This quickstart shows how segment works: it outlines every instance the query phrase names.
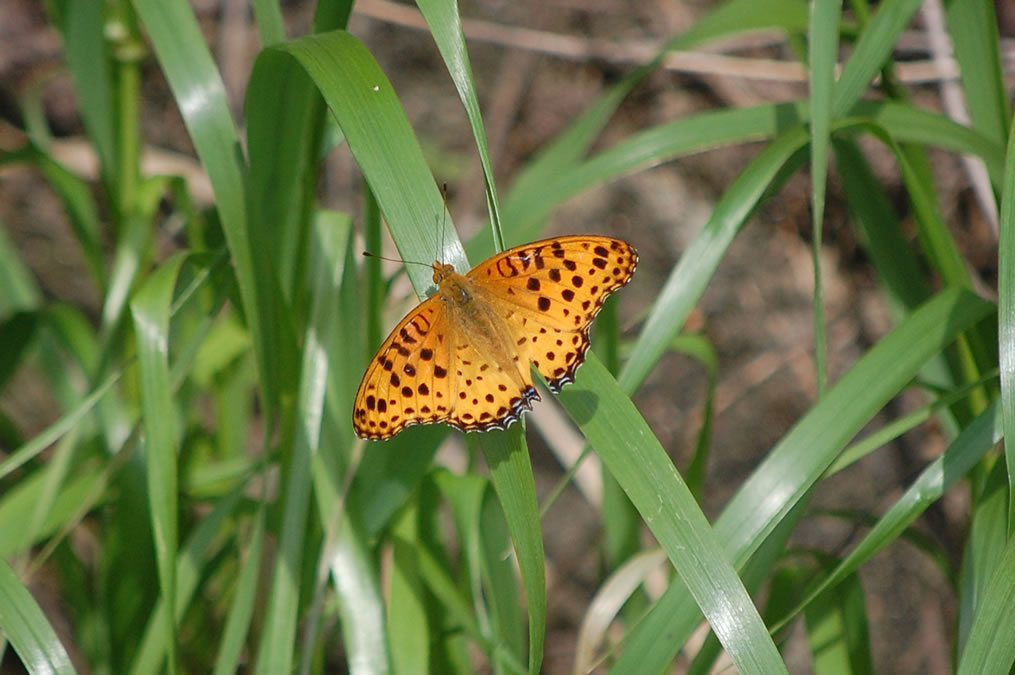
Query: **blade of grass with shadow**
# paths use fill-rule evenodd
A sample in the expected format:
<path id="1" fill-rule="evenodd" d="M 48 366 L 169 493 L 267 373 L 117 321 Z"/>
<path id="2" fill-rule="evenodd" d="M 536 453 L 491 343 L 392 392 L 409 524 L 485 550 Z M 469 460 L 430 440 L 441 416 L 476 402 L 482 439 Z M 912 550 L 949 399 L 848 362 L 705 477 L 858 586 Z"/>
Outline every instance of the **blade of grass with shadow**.
<path id="1" fill-rule="evenodd" d="M 998 342 L 1002 409 L 1005 429 L 1005 455 L 1008 469 L 1009 499 L 1009 534 L 1015 531 L 1015 455 L 1015 302 L 1012 297 L 1015 293 L 1015 216 L 1015 130 L 1009 136 L 999 219 L 1000 230 L 999 251 L 998 290 L 999 305 Z"/>
<path id="2" fill-rule="evenodd" d="M 408 502 L 393 524 L 391 536 L 391 563 L 387 599 L 388 605 L 387 624 L 390 632 L 399 638 L 390 642 L 391 658 L 394 672 L 421 672 L 424 664 L 431 665 L 430 646 L 432 627 L 427 615 L 425 597 L 426 590 L 421 577 L 417 560 L 419 516 L 418 502 Z"/>
<path id="3" fill-rule="evenodd" d="M 294 40 L 265 50 L 256 61 L 254 78 L 262 68 L 289 67 L 291 77 L 309 76 L 320 91 L 343 131 L 351 151 L 376 198 L 401 255 L 404 260 L 430 261 L 438 250 L 443 262 L 454 264 L 460 271 L 469 269 L 462 248 L 450 227 L 445 234 L 447 241 L 437 241 L 441 234 L 435 224 L 447 216 L 443 200 L 424 159 L 418 143 L 389 81 L 365 46 L 353 35 L 339 30 Z M 407 271 L 419 295 L 433 286 L 432 271 L 425 266 L 408 266 Z M 280 60 L 291 60 L 288 66 L 279 66 Z"/>
<path id="4" fill-rule="evenodd" d="M 243 651 L 246 645 L 259 589 L 262 556 L 264 555 L 266 505 L 262 503 L 257 506 L 249 536 L 244 539 L 244 551 L 236 557 L 245 556 L 245 560 L 240 561 L 240 570 L 236 582 L 234 595 L 229 604 L 229 609 L 222 632 L 222 638 L 218 646 L 214 675 L 227 675 L 238 672 Z"/>
<path id="5" fill-rule="evenodd" d="M 42 610 L 31 594 L 5 559 L 0 558 L 0 632 L 9 640 L 25 668 L 31 673 L 53 673 L 64 675 L 76 673 L 69 656 Z"/>
<path id="6" fill-rule="evenodd" d="M 915 311 L 868 352 L 830 389 L 825 398 L 808 412 L 776 446 L 740 488 L 715 522 L 714 532 L 723 545 L 728 560 L 739 570 L 773 531 L 802 500 L 854 435 L 892 398 L 902 392 L 924 363 L 945 349 L 959 334 L 994 312 L 994 305 L 963 289 L 946 289 Z M 701 619 L 698 611 L 680 582 L 673 583 L 631 634 L 613 672 L 637 672 L 638 668 L 656 671 L 671 661 Z M 665 642 L 658 639 L 663 632 L 669 637 Z"/>
<path id="7" fill-rule="evenodd" d="M 575 382 L 562 390 L 558 397 L 595 449 L 607 468 L 628 495 L 649 528 L 665 550 L 694 601 L 707 618 L 740 672 L 772 673 L 785 671 L 785 667 L 749 595 L 727 559 L 717 538 L 686 484 L 632 402 L 597 359 L 591 357 L 578 372 Z"/>
<path id="8" fill-rule="evenodd" d="M 481 448 L 490 470 L 491 479 L 504 512 L 515 548 L 522 577 L 529 617 L 529 673 L 541 672 L 546 626 L 547 604 L 543 539 L 531 462 L 522 424 L 518 423 L 506 430 L 472 435 L 471 440 Z"/>
<path id="9" fill-rule="evenodd" d="M 299 391 L 294 410 L 291 455 L 285 476 L 284 491 L 280 498 L 282 518 L 275 566 L 262 630 L 272 638 L 260 642 L 256 662 L 256 672 L 266 674 L 294 671 L 299 661 L 296 657 L 297 633 L 304 581 L 305 556 L 317 546 L 307 539 L 311 522 L 309 512 L 312 498 L 325 496 L 320 480 L 330 487 L 330 477 L 314 471 L 314 460 L 320 454 L 329 367 L 328 334 L 331 329 L 333 298 L 337 285 L 330 283 L 331 276 L 342 271 L 338 266 L 331 267 L 319 247 L 318 254 L 313 261 L 313 301 L 302 344 L 303 360 L 299 377 Z M 329 499 L 320 517 L 327 522 L 334 499 Z M 360 608 L 362 625 L 367 626 L 367 610 L 365 605 Z M 346 646 L 354 651 L 359 643 L 352 641 Z M 333 239 L 342 235 L 336 230 L 330 233 Z M 362 654 L 354 652 L 352 659 L 363 658 Z M 348 526 L 342 533 L 347 536 L 350 532 Z"/>
<path id="10" fill-rule="evenodd" d="M 417 4 L 424 16 L 465 109 L 475 141 L 481 164 L 491 227 L 497 251 L 505 249 L 500 214 L 500 205 L 481 111 L 457 3 L 453 0 L 418 0 Z"/>
<path id="11" fill-rule="evenodd" d="M 1015 131 L 1009 138 L 999 218 L 1000 230 L 998 284 L 998 338 L 1001 396 L 1005 433 L 1005 456 L 1008 469 L 1009 499 L 1009 534 L 1015 531 L 1015 445 L 1015 302 L 1012 297 L 1015 292 L 1015 205 Z"/>
<path id="12" fill-rule="evenodd" d="M 165 608 L 176 607 L 176 566 L 178 527 L 177 517 L 178 501 L 177 445 L 179 441 L 175 407 L 169 373 L 169 326 L 173 293 L 180 269 L 186 258 L 186 253 L 178 253 L 168 260 L 141 286 L 130 304 L 137 344 L 142 416 L 149 502 L 161 594 Z M 164 625 L 167 631 L 166 642 L 174 647 L 168 651 L 168 670 L 175 672 L 177 665 L 176 647 L 178 643 L 175 617 L 170 617 Z"/>
<path id="13" fill-rule="evenodd" d="M 880 4 L 876 13 L 866 25 L 848 60 L 844 65 L 835 87 L 832 105 L 833 118 L 841 116 L 854 106 L 869 89 L 874 78 L 888 60 L 898 41 L 899 36 L 909 23 L 913 15 L 922 3 L 922 0 L 890 0 Z"/>
<path id="14" fill-rule="evenodd" d="M 969 675 L 1009 671 L 1015 661 L 1015 641 L 1010 639 L 1010 629 L 1015 623 L 1015 537 L 1010 537 L 983 594 L 962 652 L 957 672 L 961 675 Z"/>
<path id="15" fill-rule="evenodd" d="M 838 31 L 842 5 L 836 3 L 816 3 L 811 4 L 808 75 L 810 92 L 809 101 L 811 141 L 811 188 L 813 221 L 811 249 L 814 284 L 813 311 L 816 379 L 819 399 L 824 393 L 826 384 L 826 346 L 820 251 L 822 243 L 828 163 L 828 150 L 831 134 L 831 104 L 835 82 L 835 67 L 839 48 Z"/>
<path id="16" fill-rule="evenodd" d="M 110 63 L 110 41 L 103 26 L 107 22 L 106 9 L 102 4 L 87 3 L 65 3 L 65 12 L 58 17 L 63 33 L 66 58 L 75 87 L 75 93 L 80 104 L 81 117 L 89 138 L 95 149 L 104 183 L 109 186 L 113 179 L 116 142 L 115 116 L 113 110 L 113 75 Z"/>
<path id="17" fill-rule="evenodd" d="M 310 620 L 304 621 L 302 669 L 307 673 L 313 662 L 313 652 L 320 639 L 325 584 L 330 579 L 336 588 L 345 648 L 352 663 L 367 664 L 372 672 L 390 671 L 394 646 L 388 636 L 401 634 L 385 619 L 387 607 L 377 569 L 373 563 L 373 539 L 365 530 L 360 502 L 350 499 L 349 486 L 357 467 L 363 442 L 354 440 L 350 414 L 353 393 L 347 385 L 361 374 L 358 359 L 348 357 L 363 324 L 358 316 L 334 311 L 334 307 L 356 307 L 353 297 L 361 292 L 355 268 L 353 225 L 349 215 L 321 211 L 313 223 L 314 251 L 312 255 L 314 299 L 311 320 L 314 348 L 321 348 L 328 365 L 316 371 L 316 377 L 327 377 L 328 389 L 323 412 L 321 440 L 313 457 L 314 498 L 325 535 L 322 558 L 318 563 L 316 586 Z"/>
<path id="18" fill-rule="evenodd" d="M 39 308 L 42 297 L 41 290 L 8 236 L 4 224 L 0 220 L 0 320 L 7 320 L 12 314 L 22 310 L 30 310 Z"/>
<path id="19" fill-rule="evenodd" d="M 868 619 L 865 609 L 865 597 L 859 576 L 854 574 L 844 579 L 843 583 L 831 591 L 820 596 L 808 606 L 806 614 L 807 636 L 810 643 L 815 672 L 874 673 L 870 643 Z"/>

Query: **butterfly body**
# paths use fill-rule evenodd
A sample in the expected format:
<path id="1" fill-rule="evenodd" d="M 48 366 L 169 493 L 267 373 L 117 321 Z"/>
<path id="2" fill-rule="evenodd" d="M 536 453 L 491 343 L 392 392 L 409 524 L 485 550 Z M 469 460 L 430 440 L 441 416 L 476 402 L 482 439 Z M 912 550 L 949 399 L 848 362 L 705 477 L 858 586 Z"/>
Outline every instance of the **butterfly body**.
<path id="1" fill-rule="evenodd" d="M 438 290 L 414 309 L 396 326 L 367 368 L 354 403 L 354 429 L 361 438 L 388 439 L 409 425 L 443 422 L 464 430 L 504 429 L 540 398 L 534 387 L 530 366 L 536 366 L 554 393 L 571 381 L 589 346 L 589 328 L 607 295 L 628 282 L 637 265 L 637 254 L 627 242 L 606 237 L 582 235 L 545 240 L 513 248 L 489 258 L 464 275 L 442 262 L 433 263 L 433 278 Z"/>
<path id="2" fill-rule="evenodd" d="M 527 363 L 522 364 L 517 356 L 512 356 L 517 347 L 511 339 L 510 331 L 501 316 L 492 310 L 496 305 L 496 298 L 490 297 L 483 287 L 471 280 L 469 276 L 457 273 L 452 266 L 434 262 L 434 279 L 438 286 L 438 290 L 433 297 L 438 297 L 442 302 L 450 324 L 460 328 L 449 337 L 454 340 L 451 353 L 470 346 L 475 351 L 486 356 L 490 365 L 510 379 L 522 390 L 532 383 L 525 378 L 529 368 Z M 459 337 L 468 337 L 467 342 Z M 533 392 L 536 401 L 539 396 Z"/>

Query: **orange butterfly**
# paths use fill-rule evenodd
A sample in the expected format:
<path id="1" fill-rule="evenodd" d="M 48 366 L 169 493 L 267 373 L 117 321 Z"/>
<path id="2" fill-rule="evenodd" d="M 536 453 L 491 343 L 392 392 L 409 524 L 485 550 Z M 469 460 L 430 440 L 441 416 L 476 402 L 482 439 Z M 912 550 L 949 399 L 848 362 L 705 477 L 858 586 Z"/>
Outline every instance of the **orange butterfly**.
<path id="1" fill-rule="evenodd" d="M 444 422 L 465 431 L 504 429 L 540 398 L 533 384 L 530 364 L 535 366 L 554 394 L 572 380 L 589 347 L 589 328 L 607 296 L 630 281 L 639 259 L 636 250 L 624 241 L 603 236 L 581 235 L 552 238 L 509 249 L 480 263 L 465 275 L 457 273 L 451 265 L 433 262 L 433 279 L 439 289 L 410 312 L 391 332 L 368 367 L 355 398 L 353 417 L 355 433 L 364 439 L 389 439 L 409 425 Z"/>

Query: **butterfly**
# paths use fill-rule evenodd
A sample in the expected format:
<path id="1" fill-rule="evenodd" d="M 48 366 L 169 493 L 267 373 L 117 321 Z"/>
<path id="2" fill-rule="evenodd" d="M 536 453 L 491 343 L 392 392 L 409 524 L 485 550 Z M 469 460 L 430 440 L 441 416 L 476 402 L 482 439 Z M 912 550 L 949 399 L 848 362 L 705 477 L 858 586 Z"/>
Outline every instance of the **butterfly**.
<path id="1" fill-rule="evenodd" d="M 464 431 L 505 429 L 541 398 L 534 387 L 530 364 L 545 378 L 553 394 L 573 379 L 589 348 L 589 328 L 607 296 L 630 281 L 638 263 L 637 251 L 625 241 L 602 236 L 580 235 L 552 238 L 512 248 L 487 259 L 463 275 L 448 264 L 435 261 L 432 266 L 437 291 L 409 312 L 392 331 L 368 366 L 354 401 L 353 420 L 355 433 L 363 439 L 384 440 L 415 424 L 445 423 Z"/>

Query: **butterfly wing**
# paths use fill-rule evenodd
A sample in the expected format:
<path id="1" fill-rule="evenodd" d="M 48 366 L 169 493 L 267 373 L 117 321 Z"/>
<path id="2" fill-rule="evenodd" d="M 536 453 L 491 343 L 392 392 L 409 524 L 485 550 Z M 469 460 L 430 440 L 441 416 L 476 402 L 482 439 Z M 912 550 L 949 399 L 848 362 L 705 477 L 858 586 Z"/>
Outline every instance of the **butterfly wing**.
<path id="1" fill-rule="evenodd" d="M 479 264 L 463 278 L 441 282 L 441 291 L 421 303 L 396 326 L 369 365 L 355 398 L 353 420 L 356 433 L 366 439 L 387 439 L 410 425 L 444 422 L 467 431 L 507 427 L 538 399 L 527 365 L 531 361 L 555 392 L 572 380 L 589 347 L 589 327 L 608 295 L 629 281 L 637 265 L 637 252 L 622 240 L 595 236 L 575 236 L 550 239 L 510 249 Z M 470 298 L 463 306 L 452 301 L 461 297 Z M 485 318 L 477 323 L 474 314 Z"/>
<path id="2" fill-rule="evenodd" d="M 437 295 L 425 300 L 412 311 L 394 328 L 370 363 L 359 387 L 354 404 L 353 422 L 356 434 L 362 438 L 376 440 L 390 438 L 407 426 L 437 422 L 446 419 L 453 408 L 453 374 L 445 308 Z"/>
<path id="3" fill-rule="evenodd" d="M 362 439 L 379 440 L 390 438 L 409 425 L 443 422 L 465 431 L 505 428 L 531 407 L 531 401 L 540 400 L 527 369 L 505 367 L 489 357 L 453 323 L 451 314 L 438 293 L 425 300 L 405 317 L 392 331 L 370 363 L 359 387 L 353 407 L 354 430 Z"/>
<path id="4" fill-rule="evenodd" d="M 519 418 L 524 411 L 531 410 L 531 403 L 540 399 L 532 383 L 531 373 L 527 367 L 519 366 L 517 361 L 500 359 L 480 347 L 481 343 L 471 339 L 467 332 L 457 336 L 457 342 L 452 349 L 452 362 L 455 368 L 453 382 L 455 389 L 452 399 L 455 406 L 444 421 L 464 431 L 479 430 L 504 429 Z"/>
<path id="5" fill-rule="evenodd" d="M 467 276 L 482 290 L 487 301 L 505 320 L 521 357 L 528 358 L 547 381 L 551 391 L 556 392 L 565 384 L 571 382 L 589 347 L 589 328 L 606 298 L 614 291 L 629 282 L 637 266 L 638 254 L 631 245 L 621 240 L 601 236 L 580 235 L 553 238 L 509 249 L 477 265 Z"/>

